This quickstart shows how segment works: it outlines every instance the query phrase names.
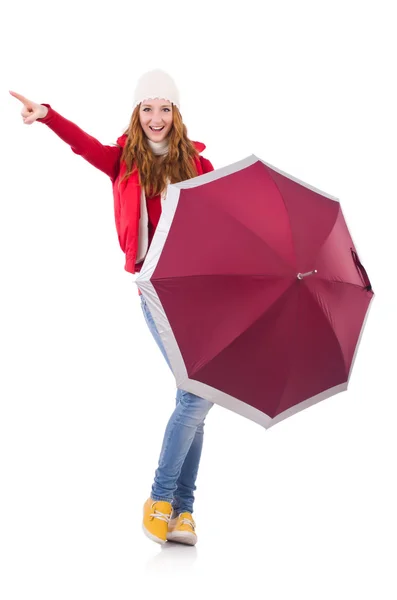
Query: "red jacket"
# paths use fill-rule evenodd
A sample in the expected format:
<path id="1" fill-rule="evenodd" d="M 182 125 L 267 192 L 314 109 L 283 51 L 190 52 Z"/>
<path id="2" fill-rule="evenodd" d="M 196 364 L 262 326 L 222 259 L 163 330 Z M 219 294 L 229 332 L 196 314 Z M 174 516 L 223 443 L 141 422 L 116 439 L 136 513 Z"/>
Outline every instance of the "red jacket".
<path id="1" fill-rule="evenodd" d="M 120 246 L 126 257 L 125 270 L 131 273 L 139 272 L 143 263 L 136 264 L 140 210 L 141 189 L 137 172 L 129 176 L 127 180 L 123 181 L 119 189 L 118 183 L 126 170 L 126 162 L 121 160 L 121 154 L 128 135 L 124 134 L 117 139 L 117 145 L 103 145 L 96 139 L 82 130 L 75 124 L 61 116 L 48 104 L 43 104 L 49 109 L 46 117 L 36 120 L 44 123 L 57 134 L 60 138 L 71 146 L 72 151 L 81 156 L 91 164 L 102 171 L 110 177 L 113 188 L 115 222 Z M 199 175 L 215 169 L 207 158 L 200 156 L 194 160 Z M 202 152 L 207 147 L 198 141 L 193 143 L 198 152 Z"/>

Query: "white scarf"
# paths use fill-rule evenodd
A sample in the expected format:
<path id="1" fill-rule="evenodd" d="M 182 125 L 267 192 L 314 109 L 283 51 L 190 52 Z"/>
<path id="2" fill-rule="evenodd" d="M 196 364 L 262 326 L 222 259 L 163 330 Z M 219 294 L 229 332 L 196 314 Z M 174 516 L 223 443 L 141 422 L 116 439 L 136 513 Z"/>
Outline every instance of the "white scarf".
<path id="1" fill-rule="evenodd" d="M 147 254 L 149 238 L 148 231 L 148 221 L 149 223 L 145 192 L 142 186 L 141 190 L 139 230 L 138 239 L 138 247 L 136 263 L 142 262 Z M 168 151 L 169 142 L 167 138 L 159 142 L 154 142 L 148 138 L 147 140 L 150 147 L 154 154 L 161 155 L 166 154 Z M 161 194 L 161 207 L 163 210 L 163 205 L 167 190 L 167 186 Z"/>

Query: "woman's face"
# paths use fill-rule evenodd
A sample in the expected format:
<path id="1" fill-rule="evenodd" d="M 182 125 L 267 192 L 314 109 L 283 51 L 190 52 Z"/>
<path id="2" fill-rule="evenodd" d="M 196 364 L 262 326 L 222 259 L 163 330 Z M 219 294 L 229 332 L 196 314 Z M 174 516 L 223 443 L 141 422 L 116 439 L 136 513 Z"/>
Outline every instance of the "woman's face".
<path id="1" fill-rule="evenodd" d="M 139 111 L 140 123 L 146 136 L 151 140 L 157 142 L 164 140 L 166 138 L 172 127 L 173 122 L 172 111 L 172 103 L 164 99 L 147 99 L 142 102 Z M 152 128 L 163 128 L 157 132 Z"/>

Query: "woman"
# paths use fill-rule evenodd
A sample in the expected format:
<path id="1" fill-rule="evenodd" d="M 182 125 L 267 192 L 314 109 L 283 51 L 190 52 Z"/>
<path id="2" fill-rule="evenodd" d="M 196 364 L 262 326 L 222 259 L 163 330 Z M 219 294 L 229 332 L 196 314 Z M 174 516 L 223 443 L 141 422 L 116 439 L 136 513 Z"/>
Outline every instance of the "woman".
<path id="1" fill-rule="evenodd" d="M 120 246 L 125 254 L 125 270 L 133 274 L 140 271 L 158 223 L 168 183 L 176 183 L 213 170 L 212 163 L 199 154 L 205 149 L 205 144 L 190 141 L 180 113 L 179 92 L 172 78 L 162 70 L 153 70 L 142 75 L 137 84 L 134 96 L 134 107 L 129 126 L 114 146 L 104 145 L 58 113 L 48 104 L 37 104 L 14 92 L 9 93 L 24 104 L 21 112 L 25 125 L 38 121 L 47 125 L 78 154 L 110 177 L 113 188 L 115 221 Z M 193 545 L 197 542 L 193 512 L 194 494 L 203 441 L 203 430 L 205 418 L 213 403 L 178 388 L 175 409 L 167 425 L 150 496 L 144 504 L 143 530 L 151 540 L 163 544 L 168 540 Z M 139 290 L 144 317 L 167 363 L 171 367 L 151 314 L 143 296 Z"/>

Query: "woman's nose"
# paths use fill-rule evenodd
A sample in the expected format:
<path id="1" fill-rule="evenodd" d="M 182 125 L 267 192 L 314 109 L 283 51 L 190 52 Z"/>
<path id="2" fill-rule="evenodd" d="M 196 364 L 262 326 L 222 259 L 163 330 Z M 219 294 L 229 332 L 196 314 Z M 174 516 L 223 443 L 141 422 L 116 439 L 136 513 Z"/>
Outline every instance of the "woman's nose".
<path id="1" fill-rule="evenodd" d="M 160 113 L 153 113 L 151 121 L 154 123 L 158 122 L 161 123 L 163 119 L 162 118 L 162 114 Z"/>

